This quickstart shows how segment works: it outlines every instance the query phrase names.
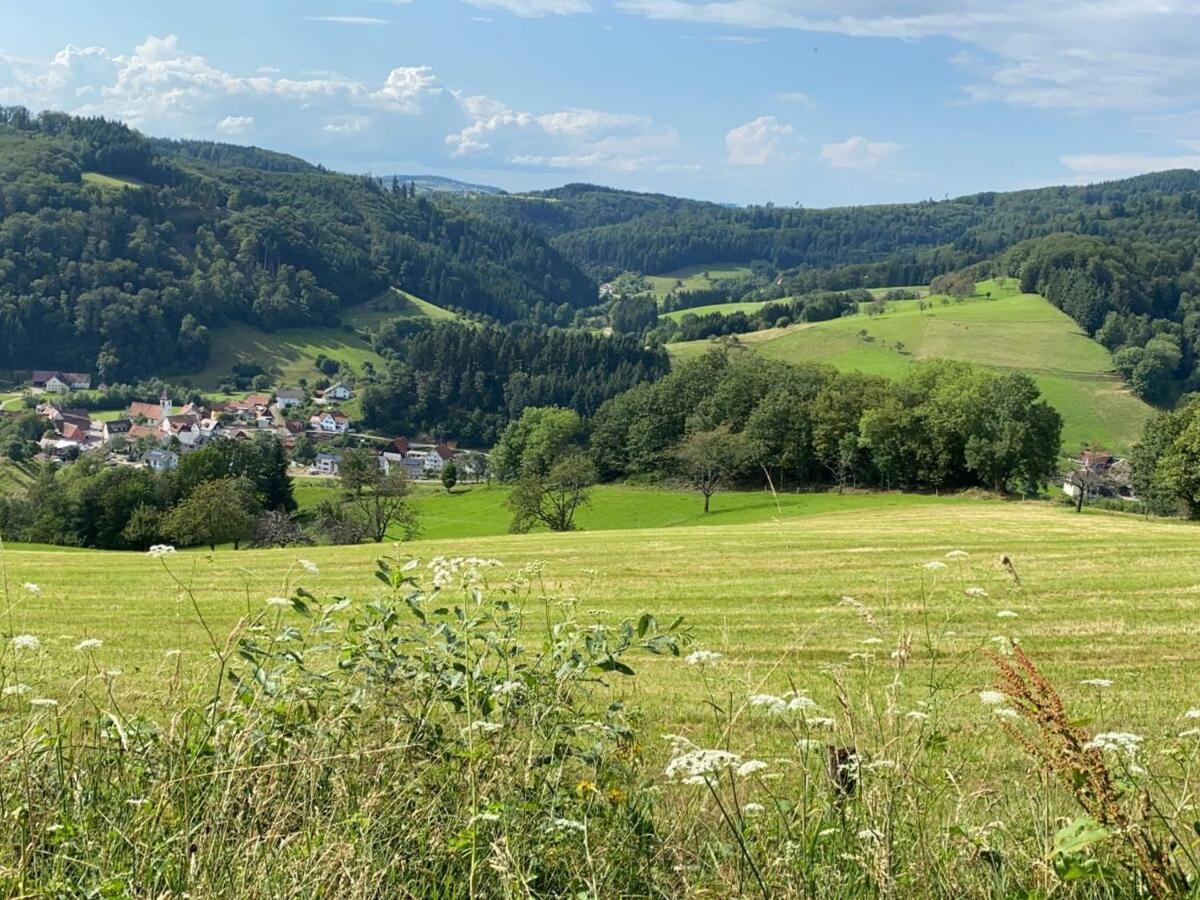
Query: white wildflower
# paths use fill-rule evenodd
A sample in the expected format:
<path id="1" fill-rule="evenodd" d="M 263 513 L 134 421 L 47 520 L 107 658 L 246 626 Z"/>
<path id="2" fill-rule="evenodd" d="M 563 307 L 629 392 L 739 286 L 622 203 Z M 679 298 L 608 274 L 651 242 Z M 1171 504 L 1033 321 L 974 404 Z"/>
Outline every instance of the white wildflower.
<path id="1" fill-rule="evenodd" d="M 824 751 L 828 745 L 822 741 L 805 738 L 797 741 L 796 747 L 802 753 Z"/>
<path id="2" fill-rule="evenodd" d="M 767 769 L 767 763 L 760 760 L 748 760 L 736 768 L 736 774 L 740 777 L 747 777 L 755 773 Z"/>
<path id="3" fill-rule="evenodd" d="M 756 815 L 765 811 L 765 807 L 761 804 L 752 802 L 744 805 L 743 808 L 743 812 L 747 815 Z"/>
<path id="4" fill-rule="evenodd" d="M 1112 687 L 1114 683 L 1111 679 L 1094 678 L 1090 679 L 1081 680 L 1080 685 L 1084 686 L 1093 687 L 1099 689 L 1106 689 Z"/>
<path id="5" fill-rule="evenodd" d="M 739 766 L 743 759 L 737 754 L 726 751 L 713 749 L 696 749 L 687 751 L 670 759 L 664 773 L 668 779 L 679 780 L 685 784 L 703 784 L 709 776 L 718 774 L 725 770 Z"/>
<path id="6" fill-rule="evenodd" d="M 924 569 L 931 571 L 936 571 L 946 569 L 946 564 L 938 560 L 934 560 L 924 564 Z"/>
<path id="7" fill-rule="evenodd" d="M 836 834 L 838 830 L 835 828 L 826 828 L 818 832 L 817 836 L 820 838 L 827 837 Z"/>
<path id="8" fill-rule="evenodd" d="M 824 716 L 809 716 L 804 719 L 805 724 L 811 728 L 833 728 L 836 721 L 832 718 Z"/>
<path id="9" fill-rule="evenodd" d="M 1011 656 L 1013 652 L 1013 647 L 1014 643 L 1012 639 L 1006 636 L 995 636 L 989 639 L 989 642 L 996 644 L 996 652 L 1003 656 Z"/>
<path id="10" fill-rule="evenodd" d="M 970 554 L 967 552 L 960 549 L 955 549 L 950 551 L 946 554 L 946 558 L 952 560 L 962 560 L 968 558 Z"/>
<path id="11" fill-rule="evenodd" d="M 41 647 L 40 640 L 35 636 L 31 634 L 20 634 L 11 639 L 11 644 L 14 650 L 20 651 L 24 650 L 32 652 L 38 651 Z"/>
<path id="12" fill-rule="evenodd" d="M 1015 719 L 1019 718 L 1019 713 L 1014 709 L 1010 707 L 1001 707 L 994 710 L 995 716 L 999 718 L 1011 719 Z"/>
<path id="13" fill-rule="evenodd" d="M 36 698 L 29 701 L 30 706 L 37 708 L 56 708 L 58 705 L 58 701 L 53 699 L 41 698 Z"/>
<path id="14" fill-rule="evenodd" d="M 862 767 L 869 771 L 874 771 L 882 769 L 894 769 L 898 766 L 894 761 L 886 759 L 880 759 L 866 764 Z"/>
<path id="15" fill-rule="evenodd" d="M 704 666 L 717 663 L 723 658 L 723 654 L 717 652 L 702 650 L 697 650 L 687 656 L 685 660 L 688 665 L 695 666 Z"/>
<path id="16" fill-rule="evenodd" d="M 964 592 L 965 596 L 971 599 L 985 599 L 989 596 L 986 590 L 977 586 L 973 586 L 967 588 Z"/>
<path id="17" fill-rule="evenodd" d="M 41 596 L 41 588 L 36 583 L 28 582 L 23 585 L 24 590 L 31 595 L 36 596 Z"/>
<path id="18" fill-rule="evenodd" d="M 929 714 L 921 711 L 914 710 L 906 713 L 906 718 L 916 721 L 926 721 L 930 718 Z"/>
<path id="19" fill-rule="evenodd" d="M 175 554 L 176 550 L 174 546 L 163 544 L 151 546 L 147 554 L 153 558 L 162 558 L 169 555 Z"/>
<path id="20" fill-rule="evenodd" d="M 1191 708 L 1184 713 L 1183 718 L 1191 720 L 1192 719 L 1200 719 L 1200 708 Z"/>
<path id="21" fill-rule="evenodd" d="M 1084 745 L 1085 749 L 1094 749 L 1104 752 L 1110 752 L 1118 755 L 1123 754 L 1129 757 L 1136 757 L 1139 752 L 1143 738 L 1139 735 L 1127 732 L 1105 732 L 1096 735 Z"/>
<path id="22" fill-rule="evenodd" d="M 574 831 L 582 832 L 586 830 L 585 824 L 576 820 L 563 818 L 555 818 L 550 821 L 546 827 L 550 831 L 563 831 L 561 832 Z"/>
<path id="23" fill-rule="evenodd" d="M 0 692 L 0 696 L 8 697 L 9 696 L 22 696 L 30 693 L 32 689 L 28 685 L 21 683 L 18 683 L 6 686 Z"/>
<path id="24" fill-rule="evenodd" d="M 318 575 L 320 571 L 318 566 L 312 562 L 306 559 L 301 558 L 296 561 L 307 573 L 314 575 Z"/>
<path id="25" fill-rule="evenodd" d="M 473 818 L 472 821 L 496 822 L 500 820 L 500 815 L 490 812 L 476 814 Z"/>
<path id="26" fill-rule="evenodd" d="M 500 697 L 508 697 L 519 693 L 525 691 L 525 684 L 518 680 L 508 680 L 496 685 L 492 689 L 493 694 Z"/>
<path id="27" fill-rule="evenodd" d="M 119 677 L 123 675 L 123 670 L 120 668 L 109 668 L 101 671 L 100 674 L 105 678 L 111 680 Z"/>
<path id="28" fill-rule="evenodd" d="M 868 842 L 873 843 L 882 841 L 884 835 L 879 831 L 872 828 L 860 830 L 857 834 L 858 839 L 864 842 Z"/>
<path id="29" fill-rule="evenodd" d="M 276 596 L 275 597 L 271 597 L 266 600 L 266 605 L 274 607 L 290 607 L 293 605 L 291 600 L 289 598 Z"/>
<path id="30" fill-rule="evenodd" d="M 999 618 L 1017 618 L 1019 614 L 1012 610 L 1004 609 L 997 612 L 996 615 Z"/>
<path id="31" fill-rule="evenodd" d="M 1002 692 L 993 690 L 985 690 L 978 693 L 980 701 L 985 705 L 996 706 L 1005 703 L 1006 697 Z"/>
<path id="32" fill-rule="evenodd" d="M 787 701 L 780 697 L 768 694 L 755 694 L 748 697 L 749 706 L 765 708 L 770 713 L 775 714 L 779 714 L 787 710 Z"/>
<path id="33" fill-rule="evenodd" d="M 74 647 L 75 652 L 90 652 L 101 648 L 103 644 L 102 640 L 92 638 L 83 640 Z"/>
<path id="34" fill-rule="evenodd" d="M 468 730 L 486 733 L 493 733 L 502 729 L 503 725 L 499 723 L 492 722 L 484 720 L 479 720 L 472 723 L 468 729 L 464 729 L 464 732 Z"/>

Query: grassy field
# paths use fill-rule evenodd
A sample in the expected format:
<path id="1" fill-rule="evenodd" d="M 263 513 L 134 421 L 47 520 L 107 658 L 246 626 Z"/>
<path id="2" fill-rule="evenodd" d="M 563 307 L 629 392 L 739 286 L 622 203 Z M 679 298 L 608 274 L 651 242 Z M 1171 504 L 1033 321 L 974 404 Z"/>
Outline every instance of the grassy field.
<path id="1" fill-rule="evenodd" d="M 0 497 L 13 492 L 21 492 L 31 484 L 34 478 L 34 469 L 29 463 L 16 463 L 7 459 L 0 459 Z"/>
<path id="2" fill-rule="evenodd" d="M 94 172 L 83 172 L 81 178 L 86 183 L 109 189 L 129 189 L 142 187 L 142 183 L 135 179 L 117 177 Z"/>
<path id="3" fill-rule="evenodd" d="M 844 664 L 870 638 L 884 641 L 883 653 L 905 634 L 935 628 L 951 648 L 966 654 L 950 673 L 952 692 L 977 690 L 989 681 L 988 664 L 971 648 L 983 648 L 995 635 L 1014 635 L 1063 687 L 1068 700 L 1085 700 L 1091 693 L 1078 682 L 1101 677 L 1115 682 L 1104 699 L 1106 715 L 1135 730 L 1159 731 L 1200 700 L 1190 680 L 1179 676 L 1200 662 L 1200 646 L 1191 638 L 1200 608 L 1200 558 L 1194 552 L 1198 531 L 1191 523 L 1099 514 L 1079 516 L 1049 504 L 988 502 L 863 504 L 849 497 L 842 508 L 831 500 L 811 514 L 751 524 L 425 540 L 402 546 L 399 551 L 426 559 L 439 554 L 493 556 L 512 566 L 543 560 L 548 590 L 577 597 L 586 615 L 607 619 L 644 612 L 687 616 L 700 646 L 728 654 L 723 685 L 730 690 L 785 690 L 789 684 L 811 690 L 823 703 L 830 700 L 822 666 Z M 26 580 L 40 585 L 41 597 L 26 597 L 8 612 L 8 628 L 39 635 L 55 658 L 86 636 L 104 639 L 103 664 L 124 667 L 123 691 L 143 699 L 153 697 L 171 667 L 163 652 L 181 648 L 189 671 L 207 666 L 202 628 L 192 607 L 158 562 L 144 555 L 9 548 L 2 561 L 11 599 Z M 380 591 L 371 562 L 390 547 L 313 547 L 299 551 L 189 552 L 171 558 L 169 565 L 192 590 L 209 625 L 220 632 L 282 590 L 298 555 L 316 562 L 322 573 L 301 580 L 321 595 L 344 593 L 361 601 Z M 636 698 L 660 727 L 697 723 L 707 715 L 696 670 L 666 658 L 646 663 L 653 671 Z M 935 573 L 923 566 L 956 548 L 971 555 Z M 872 611 L 873 624 L 837 604 L 841 596 L 852 595 Z M 997 562 L 1009 555 L 1022 581 L 1018 587 Z M 967 586 L 983 587 L 988 597 L 967 599 Z M 1018 617 L 997 618 L 1002 609 Z"/>
<path id="4" fill-rule="evenodd" d="M 693 291 L 711 288 L 717 280 L 741 277 L 750 274 L 750 266 L 734 263 L 712 263 L 683 268 L 659 275 L 646 276 L 651 285 L 651 293 L 660 299 L 673 291 Z"/>
<path id="5" fill-rule="evenodd" d="M 293 385 L 302 377 L 313 381 L 321 376 L 314 363 L 320 353 L 358 369 L 368 360 L 378 367 L 384 367 L 384 361 L 355 329 L 373 327 L 386 319 L 408 317 L 426 317 L 436 319 L 454 319 L 454 314 L 405 292 L 397 292 L 343 312 L 345 326 L 340 328 L 300 328 L 269 332 L 244 324 L 231 325 L 214 332 L 209 362 L 203 371 L 191 377 L 196 387 L 211 390 L 229 375 L 233 365 L 242 362 L 253 362 L 263 366 L 279 385 Z"/>
<path id="6" fill-rule="evenodd" d="M 899 378 L 916 360 L 946 358 L 1002 369 L 1018 369 L 1032 375 L 1048 400 L 1061 412 L 1065 420 L 1064 447 L 1072 451 L 1087 443 L 1126 453 L 1139 436 L 1151 409 L 1130 392 L 1113 370 L 1109 352 L 1082 333 L 1071 319 L 1037 295 L 1020 294 L 1013 279 L 1003 285 L 982 281 L 976 299 L 943 305 L 938 297 L 929 298 L 932 305 L 923 312 L 915 301 L 897 302 L 887 314 L 872 318 L 860 315 L 819 323 L 808 323 L 739 336 L 742 344 L 765 357 L 792 362 L 826 362 L 843 369 Z M 674 356 L 683 360 L 706 351 L 712 342 L 700 341 L 668 346 Z"/>
<path id="7" fill-rule="evenodd" d="M 973 502 L 962 498 L 892 493 L 853 493 L 839 496 L 833 493 L 782 493 L 776 496 L 760 491 L 715 494 L 710 515 L 704 516 L 700 498 L 695 493 L 612 484 L 593 487 L 591 505 L 578 512 L 577 523 L 585 531 L 668 528 L 687 526 L 733 526 L 818 515 L 834 511 L 847 512 L 931 505 L 956 505 Z M 420 516 L 423 540 L 507 535 L 512 516 L 505 504 L 509 488 L 498 485 L 459 485 L 451 495 L 434 483 L 418 483 L 414 489 L 413 504 Z M 323 498 L 335 499 L 338 490 L 336 480 L 302 477 L 296 479 L 295 497 L 303 510 L 315 507 Z"/>

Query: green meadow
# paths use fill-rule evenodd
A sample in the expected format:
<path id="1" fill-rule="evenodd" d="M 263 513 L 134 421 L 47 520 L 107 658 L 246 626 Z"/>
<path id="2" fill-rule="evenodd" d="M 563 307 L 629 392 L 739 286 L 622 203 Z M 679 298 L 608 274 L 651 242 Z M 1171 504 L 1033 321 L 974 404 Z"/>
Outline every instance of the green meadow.
<path id="1" fill-rule="evenodd" d="M 1086 444 L 1126 453 L 1137 440 L 1152 409 L 1129 391 L 1112 369 L 1111 357 L 1107 350 L 1086 336 L 1070 318 L 1037 295 L 1020 293 L 1013 278 L 1004 283 L 980 282 L 975 297 L 960 303 L 941 297 L 930 297 L 923 311 L 915 300 L 897 302 L 883 315 L 872 317 L 862 314 L 820 323 L 807 323 L 738 336 L 741 345 L 765 357 L 794 363 L 823 362 L 847 371 L 858 371 L 893 378 L 899 377 L 918 360 L 947 358 L 1000 369 L 1016 369 L 1032 375 L 1046 398 L 1064 415 L 1064 448 L 1072 451 Z M 701 354 L 713 345 L 710 340 L 668 345 L 673 357 L 685 359 Z"/>
<path id="2" fill-rule="evenodd" d="M 81 174 L 83 182 L 106 189 L 122 190 L 142 187 L 142 183 L 136 179 L 119 177 L 88 171 Z"/>
<path id="3" fill-rule="evenodd" d="M 180 552 L 163 562 L 140 555 L 9 546 L 2 557 L 10 630 L 39 635 L 52 658 L 69 664 L 70 648 L 86 637 L 103 639 L 102 664 L 122 667 L 121 692 L 131 699 L 154 702 L 178 661 L 166 651 L 181 650 L 183 678 L 209 671 L 203 623 L 220 634 L 297 582 L 322 597 L 343 594 L 361 603 L 380 592 L 372 561 L 381 556 L 471 555 L 500 558 L 509 568 L 544 562 L 544 588 L 554 596 L 576 597 L 585 618 L 607 621 L 651 611 L 664 620 L 685 615 L 697 646 L 727 655 L 720 689 L 735 692 L 805 690 L 830 703 L 825 666 L 842 665 L 878 642 L 883 655 L 905 637 L 935 629 L 947 649 L 951 693 L 978 690 L 990 681 L 989 664 L 980 653 L 996 635 L 1014 636 L 1063 688 L 1068 701 L 1092 702 L 1095 694 L 1078 682 L 1096 677 L 1114 681 L 1104 698 L 1106 716 L 1135 731 L 1160 731 L 1200 701 L 1194 682 L 1181 676 L 1200 662 L 1200 646 L 1191 638 L 1200 609 L 1200 557 L 1195 552 L 1197 529 L 1190 523 L 1104 514 L 1077 514 L 1051 504 L 896 497 L 873 498 L 824 496 L 801 503 L 780 518 L 729 497 L 727 525 L 679 521 L 692 527 L 639 527 L 553 535 L 448 537 L 450 528 L 430 517 L 427 538 L 407 544 L 258 551 Z M 632 697 L 651 716 L 655 729 L 704 721 L 706 688 L 695 669 L 671 658 L 650 658 Z M 477 528 L 469 502 L 483 502 L 473 493 L 459 497 L 460 535 Z M 838 603 L 850 595 L 871 612 L 870 620 Z M 317 564 L 321 574 L 310 577 L 295 562 L 300 556 Z M 979 705 L 967 703 L 959 711 L 967 728 Z M 26 595 L 18 586 L 28 581 L 40 585 L 40 596 Z M 970 553 L 965 560 L 946 560 L 951 549 Z M 980 587 L 986 596 L 967 597 L 966 587 Z M 613 518 L 632 508 L 612 503 Z M 945 561 L 946 569 L 928 570 L 930 561 Z M 919 666 L 938 665 L 938 658 L 920 658 Z M 1019 581 L 999 562 L 1009 558 Z"/>
<path id="4" fill-rule="evenodd" d="M 694 291 L 712 288 L 717 280 L 736 278 L 750 274 L 750 266 L 736 263 L 717 263 L 713 263 L 687 267 L 658 275 L 646 276 L 651 286 L 651 293 L 659 299 L 674 291 Z"/>

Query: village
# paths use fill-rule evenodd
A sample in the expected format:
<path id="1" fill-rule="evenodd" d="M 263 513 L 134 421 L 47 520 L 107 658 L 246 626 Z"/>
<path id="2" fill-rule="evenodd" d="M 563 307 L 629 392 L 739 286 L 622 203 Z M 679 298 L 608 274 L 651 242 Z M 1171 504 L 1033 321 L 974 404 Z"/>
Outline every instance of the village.
<path id="1" fill-rule="evenodd" d="M 355 398 L 354 387 L 338 381 L 314 393 L 302 388 L 283 387 L 271 393 L 252 393 L 239 399 L 204 399 L 177 406 L 164 388 L 156 402 L 133 401 L 116 415 L 71 406 L 71 395 L 92 390 L 91 377 L 83 373 L 40 370 L 31 373 L 30 394 L 37 399 L 36 412 L 49 424 L 40 441 L 41 457 L 50 463 L 70 462 L 85 453 L 104 453 L 107 464 L 141 466 L 162 473 L 177 468 L 180 457 L 215 440 L 249 441 L 266 435 L 278 439 L 289 454 L 295 474 L 319 478 L 334 478 L 340 474 L 341 450 L 358 445 L 376 446 L 381 470 L 387 473 L 398 470 L 411 480 L 440 479 L 445 466 L 456 458 L 464 476 L 479 478 L 487 468 L 484 455 L 476 453 L 461 454 L 455 441 L 420 441 L 360 434 L 341 405 Z"/>

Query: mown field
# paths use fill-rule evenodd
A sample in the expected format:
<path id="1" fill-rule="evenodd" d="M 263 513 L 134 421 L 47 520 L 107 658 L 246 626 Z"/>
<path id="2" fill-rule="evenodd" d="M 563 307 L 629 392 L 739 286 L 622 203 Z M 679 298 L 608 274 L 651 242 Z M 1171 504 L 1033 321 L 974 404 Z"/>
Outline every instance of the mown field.
<path id="1" fill-rule="evenodd" d="M 736 263 L 715 263 L 691 266 L 658 275 L 646 276 L 651 286 L 651 293 L 659 299 L 674 291 L 692 291 L 710 289 L 718 280 L 742 277 L 751 273 L 750 266 Z"/>
<path id="2" fill-rule="evenodd" d="M 1113 680 L 1103 699 L 1107 723 L 1148 733 L 1167 728 L 1200 699 L 1193 681 L 1180 676 L 1200 661 L 1193 631 L 1200 608 L 1200 558 L 1194 551 L 1198 531 L 1189 523 L 1100 514 L 1080 516 L 1044 503 L 963 502 L 862 504 L 854 498 L 808 515 L 750 524 L 424 540 L 405 545 L 311 548 L 298 551 L 188 552 L 169 558 L 169 567 L 190 590 L 210 627 L 221 634 L 297 581 L 320 595 L 346 594 L 361 603 L 381 591 L 372 564 L 380 555 L 476 555 L 500 558 L 509 567 L 544 561 L 544 586 L 554 597 L 576 597 L 583 617 L 608 620 L 650 611 L 664 619 L 683 614 L 699 646 L 727 654 L 718 688 L 736 694 L 801 688 L 830 703 L 827 666 L 855 665 L 852 654 L 870 651 L 883 657 L 907 634 L 919 641 L 913 650 L 915 670 L 939 664 L 918 646 L 927 634 L 939 637 L 953 718 L 971 730 L 979 712 L 971 692 L 990 682 L 989 665 L 979 653 L 995 636 L 1012 635 L 1059 682 L 1070 702 L 1095 703 L 1095 691 L 1078 683 L 1089 678 Z M 163 653 L 181 649 L 184 678 L 208 671 L 204 632 L 192 603 L 159 562 L 146 555 L 10 548 L 4 552 L 8 629 L 39 635 L 55 663 L 70 665 L 70 648 L 85 637 L 103 639 L 102 664 L 122 667 L 121 693 L 140 702 L 156 702 L 178 659 Z M 700 723 L 708 715 L 699 673 L 676 659 L 649 659 L 641 663 L 651 671 L 633 690 L 657 728 Z M 852 595 L 871 611 L 874 624 L 837 602 Z M 306 575 L 295 562 L 301 556 L 320 566 L 319 576 Z M 1006 554 L 1015 565 L 1019 586 L 999 562 Z M 24 581 L 40 585 L 40 597 L 22 595 Z M 966 587 L 981 587 L 987 598 L 967 598 Z M 955 548 L 970 553 L 965 561 L 946 560 Z M 944 561 L 947 569 L 927 570 L 930 561 Z"/>
<path id="3" fill-rule="evenodd" d="M 917 360 L 947 358 L 1000 369 L 1016 369 L 1032 375 L 1048 401 L 1064 415 L 1064 448 L 1071 452 L 1086 444 L 1126 453 L 1140 436 L 1143 425 L 1152 412 L 1149 406 L 1132 394 L 1113 370 L 1109 351 L 1087 337 L 1070 318 L 1037 295 L 1020 293 L 1014 278 L 1003 283 L 980 282 L 975 298 L 959 303 L 932 296 L 925 311 L 914 301 L 897 302 L 882 316 L 858 315 L 820 323 L 808 323 L 738 336 L 743 346 L 768 358 L 796 363 L 825 362 L 843 369 L 899 378 Z M 674 358 L 685 359 L 701 354 L 712 345 L 710 340 L 667 345 Z"/>

